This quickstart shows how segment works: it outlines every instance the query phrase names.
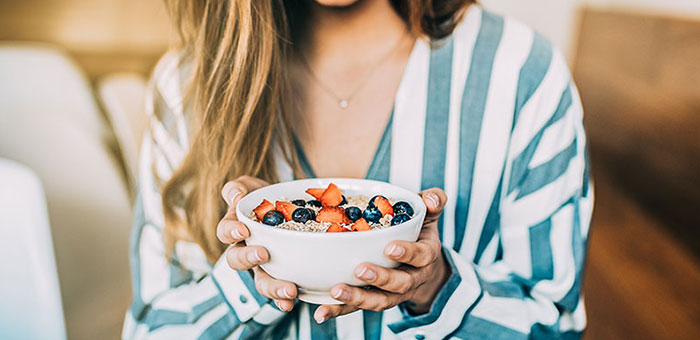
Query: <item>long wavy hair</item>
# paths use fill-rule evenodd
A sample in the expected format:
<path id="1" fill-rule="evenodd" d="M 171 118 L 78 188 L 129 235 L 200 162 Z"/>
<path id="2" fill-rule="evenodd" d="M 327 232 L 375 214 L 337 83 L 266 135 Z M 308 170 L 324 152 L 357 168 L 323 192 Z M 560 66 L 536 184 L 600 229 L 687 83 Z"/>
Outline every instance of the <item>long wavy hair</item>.
<path id="1" fill-rule="evenodd" d="M 175 242 L 180 239 L 187 239 L 200 245 L 210 262 L 215 262 L 225 248 L 216 237 L 216 226 L 228 207 L 218 194 L 225 183 L 242 175 L 258 177 L 272 183 L 278 181 L 276 159 L 289 163 L 297 176 L 302 177 L 290 131 L 290 101 L 292 90 L 286 64 L 294 57 L 296 41 L 304 28 L 311 0 L 164 0 L 179 34 L 178 49 L 182 51 L 181 62 L 189 64 L 190 70 L 185 96 L 185 106 L 193 113 L 191 119 L 193 136 L 189 151 L 180 165 L 162 186 L 162 198 L 165 220 L 165 237 L 168 254 L 173 251 Z M 409 31 L 418 37 L 422 36 L 432 39 L 440 39 L 450 34 L 461 19 L 465 9 L 473 0 L 389 0 L 395 10 L 405 22 Z"/>

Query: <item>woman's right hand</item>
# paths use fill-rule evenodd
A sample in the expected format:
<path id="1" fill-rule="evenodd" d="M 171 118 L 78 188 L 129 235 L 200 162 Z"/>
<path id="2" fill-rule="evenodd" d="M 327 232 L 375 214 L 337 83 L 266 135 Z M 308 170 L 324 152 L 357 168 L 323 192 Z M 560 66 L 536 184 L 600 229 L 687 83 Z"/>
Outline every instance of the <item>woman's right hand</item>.
<path id="1" fill-rule="evenodd" d="M 258 266 L 269 260 L 269 254 L 264 247 L 256 246 L 246 246 L 244 240 L 251 235 L 248 229 L 242 222 L 237 221 L 236 207 L 241 198 L 251 191 L 270 184 L 260 179 L 248 176 L 242 176 L 233 181 L 227 182 L 222 189 L 222 195 L 229 207 L 227 212 L 217 226 L 217 236 L 220 241 L 226 244 L 233 244 L 225 253 L 226 259 L 230 267 L 235 270 L 253 270 L 256 288 L 262 295 L 274 300 L 276 305 L 283 311 L 291 311 L 297 294 L 297 287 L 294 283 L 274 279 Z"/>

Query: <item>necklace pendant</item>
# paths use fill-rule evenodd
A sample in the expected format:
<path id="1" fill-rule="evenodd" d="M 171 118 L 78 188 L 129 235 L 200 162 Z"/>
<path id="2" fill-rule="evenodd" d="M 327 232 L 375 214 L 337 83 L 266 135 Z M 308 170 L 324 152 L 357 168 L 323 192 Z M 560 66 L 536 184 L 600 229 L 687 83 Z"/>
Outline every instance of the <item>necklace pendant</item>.
<path id="1" fill-rule="evenodd" d="M 345 109 L 349 106 L 349 104 L 347 100 L 343 99 L 344 100 L 340 100 L 338 104 L 339 104 L 340 108 Z"/>

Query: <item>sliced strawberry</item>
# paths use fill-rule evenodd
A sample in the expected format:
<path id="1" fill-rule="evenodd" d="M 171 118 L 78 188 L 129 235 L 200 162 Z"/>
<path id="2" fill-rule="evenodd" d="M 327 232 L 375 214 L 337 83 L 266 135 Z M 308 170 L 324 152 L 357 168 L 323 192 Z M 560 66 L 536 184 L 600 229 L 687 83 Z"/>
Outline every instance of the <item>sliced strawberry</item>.
<path id="1" fill-rule="evenodd" d="M 343 200 L 342 192 L 340 190 L 334 183 L 330 183 L 323 193 L 323 194 L 320 200 L 323 206 L 338 206 Z"/>
<path id="2" fill-rule="evenodd" d="M 320 188 L 310 188 L 305 191 L 305 192 L 310 195 L 314 197 L 315 199 L 320 201 L 323 194 L 326 189 Z"/>
<path id="3" fill-rule="evenodd" d="M 351 230 L 354 231 L 367 231 L 371 230 L 370 226 L 369 225 L 364 218 L 359 218 L 361 219 L 356 220 L 354 224 L 351 226 Z"/>
<path id="4" fill-rule="evenodd" d="M 261 222 L 263 218 L 266 213 L 270 211 L 275 209 L 275 207 L 272 203 L 265 199 L 258 206 L 252 210 Z"/>
<path id="5" fill-rule="evenodd" d="M 392 215 L 394 214 L 392 205 L 390 203 L 387 199 L 381 196 L 379 196 L 374 199 L 374 205 L 379 209 L 383 216 L 389 214 L 387 215 Z"/>
<path id="6" fill-rule="evenodd" d="M 326 206 L 321 209 L 318 213 L 316 219 L 317 222 L 326 222 L 342 224 L 350 224 L 351 222 L 346 216 L 342 207 L 334 207 Z"/>
<path id="7" fill-rule="evenodd" d="M 336 223 L 332 223 L 330 227 L 325 231 L 327 232 L 349 232 L 350 230 Z"/>
<path id="8" fill-rule="evenodd" d="M 283 201 L 277 201 L 276 203 L 275 210 L 281 211 L 280 212 L 284 215 L 285 219 L 285 220 L 289 221 L 292 220 L 292 215 L 294 211 L 295 210 L 299 208 L 299 207 L 291 203 Z"/>

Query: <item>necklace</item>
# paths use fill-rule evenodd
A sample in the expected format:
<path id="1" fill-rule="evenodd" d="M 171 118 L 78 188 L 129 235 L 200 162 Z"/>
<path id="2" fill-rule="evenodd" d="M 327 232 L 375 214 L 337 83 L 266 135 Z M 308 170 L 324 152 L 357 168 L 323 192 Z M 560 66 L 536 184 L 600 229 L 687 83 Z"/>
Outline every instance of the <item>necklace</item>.
<path id="1" fill-rule="evenodd" d="M 338 105 L 341 109 L 346 109 L 354 97 L 367 83 L 378 69 L 382 65 L 393 55 L 401 44 L 401 43 L 408 34 L 407 33 L 399 38 L 395 44 L 386 54 L 379 58 L 378 62 L 371 66 L 367 75 L 347 96 L 339 96 L 317 76 L 310 66 L 304 54 L 300 53 L 302 63 L 307 72 L 315 83 L 336 101 Z"/>

